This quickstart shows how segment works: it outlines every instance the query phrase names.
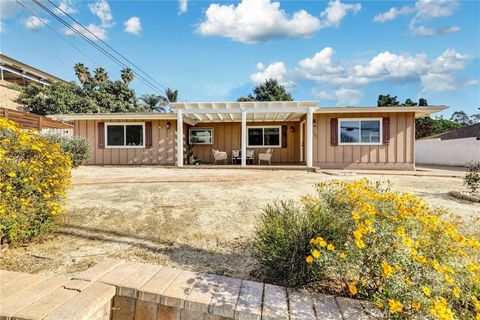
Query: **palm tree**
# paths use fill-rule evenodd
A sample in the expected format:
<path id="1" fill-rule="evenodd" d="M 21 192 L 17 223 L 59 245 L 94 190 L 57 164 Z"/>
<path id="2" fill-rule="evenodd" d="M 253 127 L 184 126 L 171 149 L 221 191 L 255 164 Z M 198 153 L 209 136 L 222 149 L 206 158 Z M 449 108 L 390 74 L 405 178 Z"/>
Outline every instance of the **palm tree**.
<path id="1" fill-rule="evenodd" d="M 94 70 L 94 77 L 97 82 L 101 84 L 103 84 L 107 82 L 109 78 L 108 75 L 107 71 L 104 68 L 100 67 L 99 67 Z"/>
<path id="2" fill-rule="evenodd" d="M 90 80 L 91 78 L 90 71 L 89 73 L 88 67 L 87 67 L 82 63 L 77 63 L 76 65 L 75 63 L 74 70 L 76 75 L 81 83 L 84 84 Z"/>
<path id="3" fill-rule="evenodd" d="M 178 90 L 173 90 L 169 88 L 168 87 L 165 91 L 165 97 L 168 102 L 177 102 L 178 94 Z"/>
<path id="4" fill-rule="evenodd" d="M 123 81 L 127 86 L 132 82 L 134 78 L 134 74 L 132 70 L 129 68 L 127 67 L 121 70 L 121 77 Z"/>
<path id="5" fill-rule="evenodd" d="M 161 96 L 154 94 L 145 94 L 140 97 L 144 104 L 144 109 L 150 111 L 159 111 L 159 109 L 164 112 L 164 108 L 158 104 L 161 100 Z"/>

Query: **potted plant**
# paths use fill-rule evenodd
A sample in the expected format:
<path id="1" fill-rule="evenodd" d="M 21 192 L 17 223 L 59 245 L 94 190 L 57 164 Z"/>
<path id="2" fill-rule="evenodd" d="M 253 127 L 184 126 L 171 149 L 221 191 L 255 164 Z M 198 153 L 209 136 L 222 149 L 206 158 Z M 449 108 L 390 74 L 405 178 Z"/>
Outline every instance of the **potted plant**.
<path id="1" fill-rule="evenodd" d="M 188 145 L 187 146 L 187 154 L 188 164 L 192 165 L 196 164 L 200 162 L 200 160 L 194 156 L 194 150 L 195 144 L 198 140 L 195 136 L 191 137 Z"/>

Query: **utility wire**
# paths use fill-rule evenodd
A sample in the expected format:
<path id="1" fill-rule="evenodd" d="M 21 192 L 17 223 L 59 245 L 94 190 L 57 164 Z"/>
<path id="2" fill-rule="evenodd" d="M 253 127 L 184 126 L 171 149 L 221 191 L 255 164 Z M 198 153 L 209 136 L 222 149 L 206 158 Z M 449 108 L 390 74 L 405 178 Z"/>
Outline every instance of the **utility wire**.
<path id="1" fill-rule="evenodd" d="M 53 1 L 49 0 L 48 1 L 48 2 L 80 26 L 87 32 L 93 36 L 107 47 L 113 51 L 119 56 L 136 68 L 137 70 L 157 84 L 166 91 L 168 89 L 167 88 L 145 72 L 139 67 L 134 63 L 119 52 L 103 40 L 93 33 L 81 23 L 54 3 Z"/>
<path id="2" fill-rule="evenodd" d="M 35 4 L 51 15 L 51 16 L 71 30 L 73 32 L 79 36 L 93 46 L 103 54 L 113 61 L 121 67 L 124 68 L 128 67 L 128 66 L 109 52 L 97 44 L 92 40 L 87 37 L 87 36 L 71 25 L 37 0 L 32 0 Z M 136 73 L 136 74 L 142 82 L 154 90 L 161 92 L 161 90 L 146 79 L 140 74 Z"/>
<path id="3" fill-rule="evenodd" d="M 63 40 L 66 42 L 75 49 L 81 54 L 91 61 L 93 63 L 98 66 L 100 65 L 97 63 L 84 52 L 70 41 L 61 35 L 58 31 L 53 28 L 36 14 L 32 11 L 29 9 L 18 0 L 15 1 L 22 7 L 22 8 L 40 21 L 50 30 L 56 34 Z"/>

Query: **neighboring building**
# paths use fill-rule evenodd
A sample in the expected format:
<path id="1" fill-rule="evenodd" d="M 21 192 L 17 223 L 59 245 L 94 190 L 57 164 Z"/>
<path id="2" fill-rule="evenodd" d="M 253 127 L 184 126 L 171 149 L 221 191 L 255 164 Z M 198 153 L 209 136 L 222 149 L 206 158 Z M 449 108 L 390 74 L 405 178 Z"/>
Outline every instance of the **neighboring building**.
<path id="1" fill-rule="evenodd" d="M 247 150 L 253 150 L 255 159 L 269 148 L 273 151 L 272 164 L 292 164 L 340 169 L 384 169 L 413 170 L 415 166 L 415 118 L 422 117 L 444 110 L 446 106 L 412 107 L 351 107 L 317 108 L 318 102 L 313 101 L 305 102 L 286 101 L 282 102 L 183 103 L 171 103 L 173 113 L 72 114 L 52 116 L 60 120 L 74 122 L 74 134 L 87 138 L 93 147 L 89 164 L 105 165 L 114 164 L 157 164 L 182 166 L 186 159 L 185 149 L 190 139 L 195 136 L 194 155 L 204 163 L 214 163 L 212 148 L 226 152 L 230 164 L 233 151 L 240 150 L 241 165 L 246 165 Z"/>
<path id="2" fill-rule="evenodd" d="M 420 139 L 415 142 L 416 152 L 416 164 L 422 164 L 447 165 L 454 166 L 462 166 L 469 161 L 480 161 L 480 123 L 456 129 L 440 134 Z"/>
<path id="3" fill-rule="evenodd" d="M 0 53 L 0 107 L 11 109 L 21 109 L 21 106 L 16 101 L 20 92 L 19 87 L 34 83 L 45 86 L 49 86 L 54 82 L 65 82 L 64 80 L 14 59 Z"/>

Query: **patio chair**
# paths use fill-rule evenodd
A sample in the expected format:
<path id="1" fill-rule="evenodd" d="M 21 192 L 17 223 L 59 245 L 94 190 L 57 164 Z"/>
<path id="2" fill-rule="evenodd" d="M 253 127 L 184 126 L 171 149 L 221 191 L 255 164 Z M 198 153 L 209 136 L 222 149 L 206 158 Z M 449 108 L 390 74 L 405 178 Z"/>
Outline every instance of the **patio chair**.
<path id="1" fill-rule="evenodd" d="M 227 157 L 227 152 L 223 151 L 215 150 L 217 149 L 212 149 L 212 151 L 214 159 L 214 163 L 215 165 L 217 161 L 225 160 L 225 164 L 227 164 L 227 160 L 228 156 Z"/>
<path id="2" fill-rule="evenodd" d="M 240 154 L 240 150 L 232 150 L 232 164 L 236 164 L 237 160 L 241 159 Z"/>
<path id="3" fill-rule="evenodd" d="M 254 150 L 247 150 L 246 153 L 246 162 L 248 163 L 249 160 L 253 161 L 252 162 L 252 164 L 254 164 L 255 158 L 255 154 Z"/>
<path id="4" fill-rule="evenodd" d="M 258 158 L 258 163 L 260 166 L 261 161 L 268 161 L 271 166 L 272 148 L 271 150 L 270 148 L 266 150 L 266 153 L 259 153 Z"/>

